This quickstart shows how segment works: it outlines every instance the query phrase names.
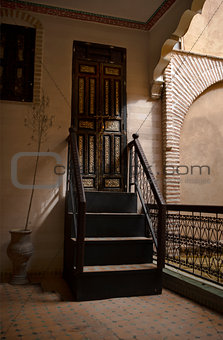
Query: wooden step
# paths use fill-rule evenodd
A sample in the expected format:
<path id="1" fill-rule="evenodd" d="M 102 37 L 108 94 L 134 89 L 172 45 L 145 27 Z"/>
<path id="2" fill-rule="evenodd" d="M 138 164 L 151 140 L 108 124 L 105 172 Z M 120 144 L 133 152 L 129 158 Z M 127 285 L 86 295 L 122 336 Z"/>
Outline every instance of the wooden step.
<path id="1" fill-rule="evenodd" d="M 119 270 L 112 270 L 111 266 L 107 267 L 109 269 L 104 271 L 105 267 L 92 267 L 87 271 L 85 266 L 86 271 L 76 276 L 74 269 L 72 273 L 69 271 L 64 271 L 64 276 L 70 286 L 77 301 L 82 301 L 104 299 L 118 297 L 122 297 L 137 296 L 161 294 L 162 288 L 162 271 L 152 265 L 148 265 L 148 268 L 141 268 L 145 264 L 141 264 L 138 268 L 126 269 L 123 267 Z"/>
<path id="2" fill-rule="evenodd" d="M 86 236 L 89 237 L 99 236 L 104 237 L 109 236 L 107 237 L 117 236 L 121 237 L 122 236 L 134 237 L 135 236 L 145 236 L 146 230 L 145 214 L 131 213 L 86 213 Z"/>
<path id="3" fill-rule="evenodd" d="M 101 192 L 86 192 L 87 203 L 86 228 L 84 254 L 84 268 L 82 273 L 78 273 L 75 269 L 76 261 L 76 240 L 74 237 L 73 215 L 70 208 L 70 199 L 67 195 L 66 201 L 67 211 L 65 218 L 64 262 L 64 277 L 71 288 L 77 301 L 81 301 L 119 297 L 160 294 L 162 290 L 162 271 L 153 265 L 153 242 L 151 238 L 147 238 L 145 216 L 137 213 L 137 202 L 136 195 L 131 193 Z"/>
<path id="4" fill-rule="evenodd" d="M 108 212 L 106 213 L 113 212 L 118 212 L 116 213 L 125 212 L 130 212 L 136 213 L 137 211 L 137 197 L 135 193 L 117 192 L 108 192 L 104 191 L 106 192 L 86 192 L 87 208 L 87 212 Z"/>
<path id="5" fill-rule="evenodd" d="M 144 214 L 132 213 L 86 213 L 86 237 L 117 237 L 123 237 L 146 236 L 146 223 Z M 74 226 L 73 215 L 70 211 L 66 216 L 65 233 L 67 237 L 74 237 Z"/>
<path id="6" fill-rule="evenodd" d="M 146 241 L 151 239 L 144 237 L 128 237 L 124 236 L 126 237 L 87 237 L 85 238 L 85 242 L 97 242 L 101 241 L 105 242 L 105 241 L 109 242 L 124 241 L 133 241 L 146 240 Z M 75 237 L 74 239 L 73 237 L 72 240 L 76 241 Z"/>
<path id="7" fill-rule="evenodd" d="M 152 263 L 153 249 L 153 243 L 150 238 L 142 237 L 96 237 L 92 238 L 85 238 L 85 250 L 84 265 L 116 265 L 129 264 L 148 263 Z M 74 247 L 74 256 L 75 258 L 76 239 L 72 237 L 70 247 Z"/>
<path id="8" fill-rule="evenodd" d="M 84 266 L 84 272 L 104 272 L 113 271 L 111 272 L 118 271 L 124 271 L 141 270 L 145 270 L 157 268 L 155 267 L 157 266 L 151 263 L 144 263 L 142 264 L 138 264 L 120 265 L 94 266 Z"/>

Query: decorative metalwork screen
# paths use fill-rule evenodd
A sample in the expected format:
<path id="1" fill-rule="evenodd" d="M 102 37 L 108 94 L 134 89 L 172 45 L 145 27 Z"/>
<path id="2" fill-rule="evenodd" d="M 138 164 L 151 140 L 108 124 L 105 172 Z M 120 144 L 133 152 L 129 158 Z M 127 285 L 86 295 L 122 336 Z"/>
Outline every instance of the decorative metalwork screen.
<path id="1" fill-rule="evenodd" d="M 166 204 L 162 197 L 156 184 L 155 179 L 138 140 L 138 135 L 133 135 L 134 141 L 128 144 L 130 150 L 129 165 L 129 190 L 135 189 L 140 199 L 148 224 L 147 236 L 152 236 L 154 240 L 154 258 L 158 261 L 163 258 L 165 252 L 165 263 L 168 265 L 202 278 L 219 284 L 223 284 L 223 207 L 217 206 L 172 205 Z"/>
<path id="2" fill-rule="evenodd" d="M 134 141 L 128 144 L 130 150 L 129 163 L 129 191 L 131 191 L 133 187 L 136 193 L 137 192 L 139 198 L 141 202 L 142 208 L 144 212 L 146 217 L 147 224 L 146 237 L 152 237 L 154 246 L 154 259 L 157 260 L 157 264 L 158 268 L 163 268 L 165 259 L 165 219 L 166 215 L 165 210 L 165 202 L 160 192 L 155 179 L 149 165 L 142 148 L 138 140 L 138 135 L 133 135 Z"/>
<path id="3" fill-rule="evenodd" d="M 146 174 L 143 169 L 143 165 L 141 163 L 137 154 L 138 153 L 132 152 L 131 157 L 131 167 L 130 174 L 131 178 L 130 183 L 136 185 L 139 190 L 144 202 L 146 209 L 149 205 L 153 205 L 153 209 L 155 209 L 154 211 L 158 211 L 158 204 L 154 195 L 154 193 L 151 187 L 148 182 Z M 149 216 L 152 223 L 153 231 L 154 229 L 154 234 L 157 239 L 158 220 L 157 215 L 154 214 L 152 209 L 151 209 Z M 151 232 L 148 228 L 147 232 L 147 236 L 151 236 Z"/>
<path id="4" fill-rule="evenodd" d="M 223 284 L 223 207 L 207 206 L 168 205 L 167 204 L 166 231 L 166 263 L 170 266 L 174 267 L 205 279 L 219 284 Z M 154 210 L 155 206 L 151 206 L 151 218 L 158 220 L 157 210 Z"/>

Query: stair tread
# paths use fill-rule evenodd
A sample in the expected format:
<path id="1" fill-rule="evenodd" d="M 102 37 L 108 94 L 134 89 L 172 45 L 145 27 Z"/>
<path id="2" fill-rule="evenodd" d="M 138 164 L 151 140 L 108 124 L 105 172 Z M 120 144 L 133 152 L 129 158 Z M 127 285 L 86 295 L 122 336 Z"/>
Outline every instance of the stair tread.
<path id="1" fill-rule="evenodd" d="M 131 241 L 138 240 L 136 241 L 141 240 L 151 240 L 151 238 L 143 237 L 86 237 L 85 240 L 86 242 L 93 241 Z M 76 238 L 71 238 L 72 240 L 76 241 Z"/>
<path id="2" fill-rule="evenodd" d="M 91 215 L 95 216 L 100 215 L 104 216 L 108 215 L 117 216 L 115 215 L 120 216 L 144 216 L 144 214 L 135 212 L 125 212 L 127 213 L 123 212 L 86 212 L 86 215 Z M 72 215 L 73 213 L 72 211 L 68 211 L 68 214 Z"/>
<path id="3" fill-rule="evenodd" d="M 116 271 L 120 271 L 139 270 L 146 270 L 158 268 L 155 265 L 151 263 L 144 263 L 142 264 L 135 264 L 115 265 L 91 266 L 84 266 L 84 273 L 89 272 L 103 272 Z"/>
<path id="4" fill-rule="evenodd" d="M 124 216 L 143 216 L 145 215 L 140 213 L 134 212 L 86 212 L 86 215 L 103 215 L 107 216 L 105 215 Z"/>

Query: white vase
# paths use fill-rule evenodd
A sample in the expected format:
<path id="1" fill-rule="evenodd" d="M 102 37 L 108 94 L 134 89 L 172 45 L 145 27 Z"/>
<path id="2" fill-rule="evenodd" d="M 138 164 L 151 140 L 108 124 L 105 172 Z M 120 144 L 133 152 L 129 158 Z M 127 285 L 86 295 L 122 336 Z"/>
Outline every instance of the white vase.
<path id="1" fill-rule="evenodd" d="M 12 277 L 10 283 L 13 284 L 27 284 L 29 281 L 27 275 L 27 266 L 30 258 L 33 252 L 33 248 L 31 240 L 31 230 L 14 229 L 10 230 L 11 236 L 11 241 L 7 249 L 7 254 L 11 261 L 13 266 Z"/>

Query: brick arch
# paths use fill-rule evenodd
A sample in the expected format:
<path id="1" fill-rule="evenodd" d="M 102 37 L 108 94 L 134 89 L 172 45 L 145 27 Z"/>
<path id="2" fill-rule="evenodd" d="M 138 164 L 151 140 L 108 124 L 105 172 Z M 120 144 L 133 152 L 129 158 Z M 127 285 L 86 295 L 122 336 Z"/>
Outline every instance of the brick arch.
<path id="1" fill-rule="evenodd" d="M 34 77 L 33 98 L 33 103 L 39 103 L 41 94 L 41 86 L 42 64 L 42 60 L 43 38 L 43 27 L 40 21 L 36 18 L 28 13 L 19 10 L 15 10 L 6 8 L 1 8 L 0 13 L 3 23 L 5 22 L 11 24 L 18 25 L 16 24 L 20 25 L 29 24 L 27 25 L 36 29 L 35 53 L 34 68 Z"/>
<path id="2" fill-rule="evenodd" d="M 198 55 L 181 51 L 176 51 L 172 53 L 170 62 L 165 71 L 164 76 L 165 85 L 163 99 L 163 142 L 164 148 L 163 153 L 164 157 L 164 167 L 166 171 L 164 171 L 164 191 L 167 203 L 180 203 L 180 179 L 178 174 L 174 171 L 180 164 L 180 139 L 181 131 L 185 117 L 191 105 L 197 97 L 213 84 L 223 80 L 223 59 L 219 58 Z"/>

